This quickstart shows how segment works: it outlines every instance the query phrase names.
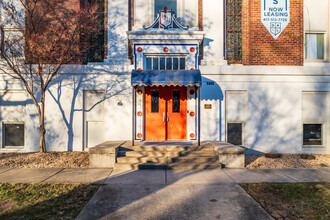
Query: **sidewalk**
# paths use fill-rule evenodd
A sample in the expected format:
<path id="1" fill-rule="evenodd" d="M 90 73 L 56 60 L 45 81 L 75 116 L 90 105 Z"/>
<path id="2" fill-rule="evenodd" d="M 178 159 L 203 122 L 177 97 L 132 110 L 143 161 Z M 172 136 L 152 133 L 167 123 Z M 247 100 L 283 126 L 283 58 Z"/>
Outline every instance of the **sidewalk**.
<path id="1" fill-rule="evenodd" d="M 142 170 L 124 171 L 108 169 L 74 169 L 52 168 L 0 168 L 0 182 L 17 183 L 82 183 L 105 184 L 182 184 L 188 183 L 193 184 L 217 184 L 240 183 L 276 182 L 330 182 L 330 168 L 299 168 L 277 169 L 227 169 L 205 170 Z"/>
<path id="2" fill-rule="evenodd" d="M 0 182 L 19 183 L 83 183 L 104 184 L 100 188 L 79 214 L 77 219 L 185 219 L 252 219 L 261 220 L 274 219 L 237 183 L 278 182 L 330 182 L 330 168 L 312 169 L 257 169 L 253 170 L 243 169 L 186 170 L 135 170 L 129 171 L 106 169 L 52 169 L 14 168 L 8 169 L 0 167 Z"/>

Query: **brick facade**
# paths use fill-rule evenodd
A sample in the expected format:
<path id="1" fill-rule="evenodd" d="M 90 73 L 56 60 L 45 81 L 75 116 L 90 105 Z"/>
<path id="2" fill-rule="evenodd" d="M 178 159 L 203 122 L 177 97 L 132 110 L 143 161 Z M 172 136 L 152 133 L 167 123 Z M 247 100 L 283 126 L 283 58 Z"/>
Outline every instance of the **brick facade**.
<path id="1" fill-rule="evenodd" d="M 261 0 L 243 0 L 243 55 L 243 65 L 282 65 L 303 66 L 303 36 L 304 38 L 303 29 L 303 0 L 290 0 L 290 22 L 277 39 L 275 40 L 261 22 Z"/>

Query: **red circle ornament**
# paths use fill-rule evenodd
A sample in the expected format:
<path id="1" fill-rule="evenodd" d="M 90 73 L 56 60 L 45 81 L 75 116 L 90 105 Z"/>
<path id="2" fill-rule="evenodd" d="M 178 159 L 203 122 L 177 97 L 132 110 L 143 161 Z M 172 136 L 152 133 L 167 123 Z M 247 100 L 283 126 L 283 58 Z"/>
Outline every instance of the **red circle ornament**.
<path id="1" fill-rule="evenodd" d="M 142 134 L 140 133 L 138 133 L 137 136 L 138 138 L 142 138 Z"/>
<path id="2" fill-rule="evenodd" d="M 137 113 L 138 116 L 142 116 L 142 112 L 140 111 L 138 112 Z"/>
<path id="3" fill-rule="evenodd" d="M 195 48 L 193 47 L 191 47 L 190 50 L 191 53 L 195 52 Z"/>
<path id="4" fill-rule="evenodd" d="M 194 95 L 195 94 L 195 90 L 190 90 L 189 94 L 190 92 L 190 95 Z"/>
<path id="5" fill-rule="evenodd" d="M 142 70 L 142 68 L 138 68 L 137 70 Z"/>
<path id="6" fill-rule="evenodd" d="M 190 116 L 193 117 L 195 116 L 195 112 L 190 112 Z"/>
<path id="7" fill-rule="evenodd" d="M 169 51 L 168 47 L 166 47 L 162 50 L 165 52 L 168 52 Z"/>
<path id="8" fill-rule="evenodd" d="M 192 70 L 196 70 L 193 68 L 189 69 Z"/>
<path id="9" fill-rule="evenodd" d="M 141 90 L 137 90 L 137 94 L 140 95 L 142 94 L 142 91 Z"/>
<path id="10" fill-rule="evenodd" d="M 138 52 L 142 52 L 142 48 L 140 47 L 138 47 L 137 50 Z"/>
<path id="11" fill-rule="evenodd" d="M 190 138 L 194 138 L 195 136 L 195 134 L 194 133 L 190 133 Z"/>

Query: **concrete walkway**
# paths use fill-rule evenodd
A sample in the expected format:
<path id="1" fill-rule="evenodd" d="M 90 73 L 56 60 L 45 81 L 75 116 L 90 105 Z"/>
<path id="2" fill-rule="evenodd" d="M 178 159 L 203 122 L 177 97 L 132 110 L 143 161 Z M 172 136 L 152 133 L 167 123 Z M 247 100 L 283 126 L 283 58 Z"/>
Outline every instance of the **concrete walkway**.
<path id="1" fill-rule="evenodd" d="M 124 171 L 108 169 L 48 169 L 14 168 L 8 169 L 0 168 L 0 182 L 21 183 L 85 183 L 104 184 L 82 210 L 77 219 L 203 219 L 273 219 L 270 215 L 240 187 L 239 183 L 276 182 L 330 182 L 330 168 L 312 169 L 257 169 L 253 170 L 243 169 L 187 170 L 178 171 L 166 170 L 152 170 Z"/>
<path id="2" fill-rule="evenodd" d="M 239 183 L 277 182 L 330 182 L 330 168 L 299 168 L 277 169 L 227 169 L 205 170 L 140 170 L 126 171 L 107 169 L 85 169 L 41 168 L 0 168 L 0 182 L 17 183 L 82 183 L 105 184 L 177 184 L 181 183 L 184 184 L 188 183 L 197 184 L 216 184 Z"/>

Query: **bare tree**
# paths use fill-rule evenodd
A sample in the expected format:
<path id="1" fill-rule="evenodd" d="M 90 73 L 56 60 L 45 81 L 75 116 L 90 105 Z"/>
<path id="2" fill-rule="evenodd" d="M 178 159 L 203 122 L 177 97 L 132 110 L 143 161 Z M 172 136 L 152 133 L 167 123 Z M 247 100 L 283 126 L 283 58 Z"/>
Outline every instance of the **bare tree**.
<path id="1" fill-rule="evenodd" d="M 82 4 L 80 0 L 0 0 L 1 17 L 0 28 L 1 37 L 0 54 L 0 71 L 12 77 L 21 81 L 36 107 L 39 119 L 40 152 L 46 152 L 45 135 L 46 131 L 45 126 L 45 101 L 47 89 L 50 83 L 64 68 L 68 64 L 72 67 L 76 64 L 82 63 L 86 61 L 86 56 L 82 56 L 88 49 L 88 33 L 91 33 L 95 27 L 95 8 L 88 3 Z"/>

